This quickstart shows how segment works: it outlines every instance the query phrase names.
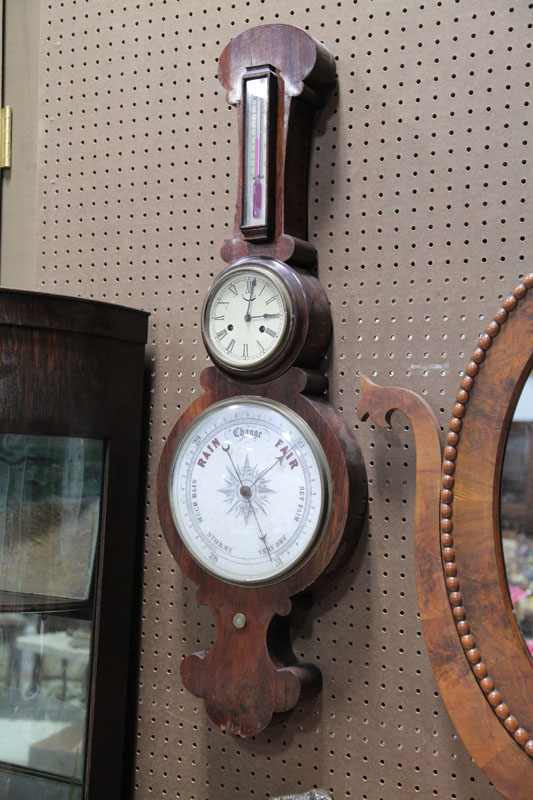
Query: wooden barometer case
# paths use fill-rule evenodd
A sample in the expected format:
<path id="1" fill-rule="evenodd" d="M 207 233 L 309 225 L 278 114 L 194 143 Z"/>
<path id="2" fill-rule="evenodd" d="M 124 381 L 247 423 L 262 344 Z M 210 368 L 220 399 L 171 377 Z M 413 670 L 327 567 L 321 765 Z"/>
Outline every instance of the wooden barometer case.
<path id="1" fill-rule="evenodd" d="M 307 176 L 313 118 L 335 79 L 334 59 L 327 49 L 305 33 L 288 25 L 268 25 L 246 31 L 228 44 L 220 59 L 219 77 L 239 115 L 239 173 L 234 233 L 222 248 L 223 260 L 233 262 L 216 277 L 205 298 L 201 321 L 204 343 L 214 365 L 200 375 L 204 392 L 179 419 L 165 444 L 158 473 L 158 507 L 161 525 L 170 550 L 184 572 L 198 586 L 197 600 L 212 607 L 217 628 L 212 649 L 187 656 L 181 670 L 185 687 L 202 699 L 212 720 L 224 730 L 241 735 L 255 734 L 321 688 L 321 673 L 315 665 L 297 662 L 290 641 L 290 614 L 299 595 L 325 581 L 349 556 L 364 515 L 366 496 L 363 462 L 351 433 L 325 398 L 328 380 L 318 369 L 332 333 L 328 299 L 312 272 L 317 256 L 307 241 Z"/>

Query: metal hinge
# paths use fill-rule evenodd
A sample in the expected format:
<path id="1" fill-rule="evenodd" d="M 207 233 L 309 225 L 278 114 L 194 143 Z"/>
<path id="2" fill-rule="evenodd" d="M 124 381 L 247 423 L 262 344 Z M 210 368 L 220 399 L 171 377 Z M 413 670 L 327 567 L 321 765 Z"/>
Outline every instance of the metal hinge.
<path id="1" fill-rule="evenodd" d="M 0 111 L 0 168 L 7 168 L 11 167 L 11 148 L 12 116 L 12 106 L 5 106 Z"/>

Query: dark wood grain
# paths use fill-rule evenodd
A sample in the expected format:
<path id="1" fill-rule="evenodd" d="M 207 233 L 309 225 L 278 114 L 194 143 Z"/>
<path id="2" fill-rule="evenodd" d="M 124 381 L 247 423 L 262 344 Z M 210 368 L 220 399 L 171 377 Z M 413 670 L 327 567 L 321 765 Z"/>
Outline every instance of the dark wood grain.
<path id="1" fill-rule="evenodd" d="M 362 522 L 366 501 L 365 471 L 357 445 L 340 417 L 324 399 L 328 381 L 312 368 L 317 368 L 331 337 L 331 320 L 328 302 L 320 283 L 305 271 L 315 265 L 316 253 L 307 240 L 308 170 L 314 116 L 335 80 L 335 63 L 330 52 L 306 33 L 287 25 L 267 25 L 245 31 L 230 42 L 221 55 L 218 76 L 238 110 L 239 146 L 238 188 L 233 236 L 223 244 L 221 257 L 232 264 L 221 276 L 246 264 L 246 258 L 274 272 L 286 287 L 293 307 L 292 327 L 279 352 L 265 365 L 251 369 L 230 368 L 219 360 L 204 332 L 204 340 L 216 367 L 204 371 L 200 379 L 206 392 L 182 415 L 168 438 L 160 462 L 157 493 L 161 526 L 170 549 L 181 568 L 198 585 L 198 602 L 211 605 L 217 626 L 212 649 L 187 656 L 181 667 L 185 687 L 204 700 L 207 712 L 220 728 L 240 735 L 255 734 L 265 729 L 275 717 L 288 712 L 300 701 L 320 690 L 321 674 L 315 665 L 298 663 L 291 646 L 289 619 L 294 597 L 326 580 L 347 560 Z M 279 402 L 296 412 L 311 427 L 324 451 L 331 477 L 329 516 L 314 547 L 298 568 L 269 585 L 244 586 L 225 582 L 205 571 L 189 554 L 174 524 L 169 501 L 169 477 L 177 446 L 196 417 L 214 403 L 233 397 L 253 395 Z M 259 76 L 268 76 L 270 91 L 270 114 L 268 120 L 266 224 L 243 224 L 244 83 Z M 237 630 L 232 619 L 239 612 L 247 617 L 245 627 Z M 204 303 L 203 330 L 207 328 Z"/>
<path id="2" fill-rule="evenodd" d="M 237 106 L 239 135 L 239 177 L 233 237 L 225 242 L 222 248 L 222 258 L 229 263 L 246 255 L 261 254 L 274 256 L 282 261 L 308 267 L 314 264 L 316 255 L 314 247 L 308 242 L 307 210 L 309 157 L 313 124 L 317 108 L 322 105 L 335 81 L 335 64 L 332 54 L 320 43 L 303 31 L 289 25 L 275 24 L 248 29 L 231 41 L 222 53 L 219 64 L 219 79 L 228 92 L 228 102 Z M 257 233 L 257 238 L 242 230 L 243 136 L 243 81 L 247 68 L 270 66 L 276 74 L 278 83 L 276 118 L 276 137 L 270 136 L 269 158 L 275 165 L 273 191 L 275 209 L 266 229 Z"/>
<path id="3" fill-rule="evenodd" d="M 147 314 L 120 305 L 104 303 L 88 299 L 69 297 L 41 292 L 25 291 L 13 289 L 1 290 L 0 325 L 51 330 L 100 336 L 112 339 L 119 339 L 144 345 L 146 341 L 147 321 Z M 113 311 L 109 313 L 111 306 Z"/>
<path id="4" fill-rule="evenodd" d="M 289 294 L 293 308 L 294 315 L 291 328 L 286 343 L 277 355 L 261 368 L 245 369 L 224 365 L 218 358 L 206 339 L 205 332 L 208 322 L 205 318 L 207 297 L 202 314 L 202 331 L 204 342 L 212 360 L 220 369 L 236 377 L 253 380 L 274 379 L 294 364 L 310 368 L 317 367 L 329 344 L 331 333 L 331 315 L 328 300 L 320 283 L 314 276 L 285 264 L 276 259 L 258 256 L 238 260 L 220 273 L 216 280 L 221 280 L 235 269 L 256 264 L 265 268 L 271 272 L 283 282 Z"/>
<path id="5" fill-rule="evenodd" d="M 134 569 L 139 531 L 139 468 L 147 314 L 102 303 L 12 290 L 0 290 L 0 432 L 95 438 L 105 440 L 105 473 L 96 579 L 88 610 L 94 615 L 85 782 L 83 797 L 116 800 L 129 795 L 126 759 L 131 757 L 132 741 L 126 727 L 128 708 L 134 701 L 136 677 L 130 671 Z M 27 606 L 35 611 L 35 602 Z"/>
<path id="6" fill-rule="evenodd" d="M 226 377 L 213 367 L 202 372 L 201 381 L 205 391 L 180 419 L 170 434 L 162 455 L 158 477 L 158 509 L 162 528 L 170 549 L 182 569 L 198 587 L 198 602 L 211 605 L 216 621 L 215 641 L 211 649 L 188 657 L 183 663 L 182 674 L 186 687 L 196 695 L 204 698 L 207 712 L 222 729 L 243 735 L 259 733 L 270 723 L 273 715 L 288 711 L 300 700 L 319 690 L 321 682 L 317 666 L 296 663 L 288 638 L 288 627 L 279 626 L 277 634 L 286 638 L 273 647 L 269 638 L 269 629 L 276 615 L 284 617 L 291 613 L 291 597 L 306 590 L 336 566 L 341 558 L 346 559 L 355 543 L 365 509 L 366 497 L 363 463 L 355 441 L 338 416 L 324 400 L 302 393 L 317 384 L 313 376 L 300 369 L 293 368 L 281 378 L 267 383 L 251 385 Z M 206 572 L 192 559 L 182 542 L 173 522 L 168 500 L 169 477 L 174 453 L 189 424 L 205 409 L 219 400 L 238 395 L 254 395 L 272 399 L 290 407 L 307 422 L 318 438 L 324 450 L 331 474 L 331 509 L 327 525 L 312 555 L 299 570 L 274 585 L 250 587 L 225 583 Z M 237 630 L 231 622 L 237 612 L 245 612 L 248 621 L 244 630 Z"/>

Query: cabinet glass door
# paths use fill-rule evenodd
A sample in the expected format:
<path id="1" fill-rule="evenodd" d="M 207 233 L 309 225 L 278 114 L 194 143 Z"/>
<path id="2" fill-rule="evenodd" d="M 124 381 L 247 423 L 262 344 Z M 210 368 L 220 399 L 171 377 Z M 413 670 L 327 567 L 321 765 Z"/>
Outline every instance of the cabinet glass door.
<path id="1" fill-rule="evenodd" d="M 0 797 L 12 800 L 72 800 L 81 797 L 84 769 L 94 607 L 92 589 L 98 541 L 104 450 L 103 441 L 66 437 L 0 434 Z"/>

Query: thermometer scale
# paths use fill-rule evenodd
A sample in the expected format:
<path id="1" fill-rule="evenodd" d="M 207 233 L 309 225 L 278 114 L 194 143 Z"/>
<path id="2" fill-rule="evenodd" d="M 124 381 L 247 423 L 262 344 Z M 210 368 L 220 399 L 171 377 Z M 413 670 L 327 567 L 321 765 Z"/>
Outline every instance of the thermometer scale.
<path id="1" fill-rule="evenodd" d="M 323 105 L 335 81 L 335 60 L 326 48 L 303 31 L 288 25 L 265 25 L 245 31 L 230 42 L 221 55 L 219 62 L 219 79 L 227 91 L 227 101 L 237 107 L 239 131 L 239 159 L 236 204 L 233 231 L 222 247 L 221 254 L 224 261 L 229 264 L 248 256 L 274 257 L 280 261 L 309 270 L 316 267 L 316 251 L 308 236 L 308 178 L 313 129 L 317 110 Z"/>
<path id="2" fill-rule="evenodd" d="M 275 157 L 276 144 L 275 125 L 277 106 L 277 78 L 270 65 L 257 68 L 249 68 L 243 77 L 243 110 L 244 121 L 242 171 L 242 218 L 240 227 L 245 240 L 255 242 L 266 241 L 272 233 L 274 226 Z"/>

